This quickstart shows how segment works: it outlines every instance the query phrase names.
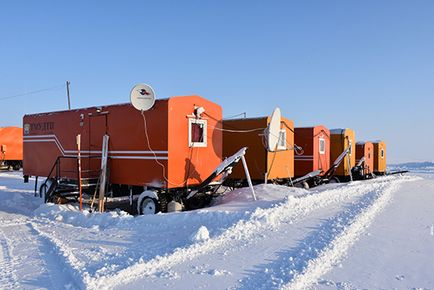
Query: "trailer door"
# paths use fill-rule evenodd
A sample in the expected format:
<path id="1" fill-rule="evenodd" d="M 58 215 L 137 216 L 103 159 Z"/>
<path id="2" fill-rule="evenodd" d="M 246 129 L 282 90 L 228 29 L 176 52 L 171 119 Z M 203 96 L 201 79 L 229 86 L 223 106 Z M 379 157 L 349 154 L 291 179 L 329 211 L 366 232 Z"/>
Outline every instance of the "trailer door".
<path id="1" fill-rule="evenodd" d="M 89 128 L 88 126 L 89 134 L 88 146 L 89 150 L 88 159 L 86 171 L 88 173 L 86 177 L 90 179 L 97 179 L 99 175 L 101 167 L 102 146 L 103 140 L 103 136 L 107 133 L 108 115 L 106 111 L 101 113 L 95 113 L 89 114 Z"/>

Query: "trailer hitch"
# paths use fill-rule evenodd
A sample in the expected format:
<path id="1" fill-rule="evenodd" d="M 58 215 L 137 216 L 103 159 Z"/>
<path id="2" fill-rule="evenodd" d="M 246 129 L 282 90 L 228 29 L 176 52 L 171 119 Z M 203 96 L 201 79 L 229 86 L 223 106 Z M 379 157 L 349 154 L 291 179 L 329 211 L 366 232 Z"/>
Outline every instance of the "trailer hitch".
<path id="1" fill-rule="evenodd" d="M 189 199 L 199 193 L 204 193 L 203 191 L 207 189 L 211 185 L 220 186 L 226 178 L 232 171 L 232 169 L 244 156 L 248 147 L 244 147 L 233 155 L 227 158 L 212 172 L 210 176 L 203 181 L 196 189 L 191 191 L 185 199 Z M 213 182 L 218 176 L 222 176 L 217 182 Z"/>

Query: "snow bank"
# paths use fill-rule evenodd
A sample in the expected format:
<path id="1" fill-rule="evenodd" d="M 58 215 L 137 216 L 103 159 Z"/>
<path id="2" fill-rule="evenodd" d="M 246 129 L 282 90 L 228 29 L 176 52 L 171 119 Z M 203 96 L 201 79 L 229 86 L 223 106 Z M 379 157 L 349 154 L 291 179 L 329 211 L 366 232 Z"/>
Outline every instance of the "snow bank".
<path id="1" fill-rule="evenodd" d="M 102 229 L 110 227 L 120 226 L 126 222 L 129 222 L 135 218 L 124 211 L 112 211 L 103 213 L 95 212 L 90 212 L 85 209 L 82 213 L 77 206 L 71 205 L 58 205 L 49 203 L 47 204 L 43 204 L 34 211 L 34 214 L 39 217 L 54 220 L 76 226 L 91 228 L 98 228 Z"/>

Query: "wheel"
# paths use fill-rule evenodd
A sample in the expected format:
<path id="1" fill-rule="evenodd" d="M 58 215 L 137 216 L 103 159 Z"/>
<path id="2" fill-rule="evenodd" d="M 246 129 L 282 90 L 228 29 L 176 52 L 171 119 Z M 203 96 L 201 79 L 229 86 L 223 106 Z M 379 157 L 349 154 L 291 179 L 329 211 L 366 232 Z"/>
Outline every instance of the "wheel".
<path id="1" fill-rule="evenodd" d="M 14 166 L 12 166 L 14 171 L 16 171 L 20 170 L 22 166 L 21 166 L 20 162 L 16 162 L 16 163 L 12 165 Z"/>
<path id="2" fill-rule="evenodd" d="M 158 195 L 159 200 L 158 198 L 159 211 L 164 212 L 162 213 L 167 212 L 167 210 L 168 202 L 167 197 L 165 193 L 162 193 Z"/>
<path id="3" fill-rule="evenodd" d="M 332 177 L 329 181 L 328 183 L 340 183 L 340 182 L 339 178 L 335 177 Z"/>
<path id="4" fill-rule="evenodd" d="M 309 184 L 305 181 L 301 181 L 303 182 L 298 182 L 293 185 L 293 187 L 306 189 L 306 190 L 310 188 Z"/>
<path id="5" fill-rule="evenodd" d="M 144 215 L 156 214 L 158 211 L 158 202 L 156 199 L 148 197 L 145 197 L 141 202 L 140 206 L 140 210 L 139 214 Z"/>
<path id="6" fill-rule="evenodd" d="M 192 210 L 199 209 L 203 208 L 207 206 L 211 203 L 212 198 L 210 195 L 206 194 L 197 194 L 197 195 L 183 201 L 187 209 L 188 210 Z"/>
<path id="7" fill-rule="evenodd" d="M 294 184 L 293 183 L 293 187 L 298 188 L 303 188 L 303 183 L 302 182 L 298 182 Z"/>

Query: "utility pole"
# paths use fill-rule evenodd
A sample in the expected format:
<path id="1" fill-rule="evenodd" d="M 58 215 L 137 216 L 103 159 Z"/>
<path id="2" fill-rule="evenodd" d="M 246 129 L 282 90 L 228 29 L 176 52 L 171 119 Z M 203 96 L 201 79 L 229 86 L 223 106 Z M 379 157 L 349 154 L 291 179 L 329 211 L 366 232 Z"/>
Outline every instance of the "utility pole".
<path id="1" fill-rule="evenodd" d="M 69 91 L 70 82 L 68 81 L 66 81 L 67 94 L 68 102 L 68 110 L 71 110 L 70 99 L 70 89 Z"/>

